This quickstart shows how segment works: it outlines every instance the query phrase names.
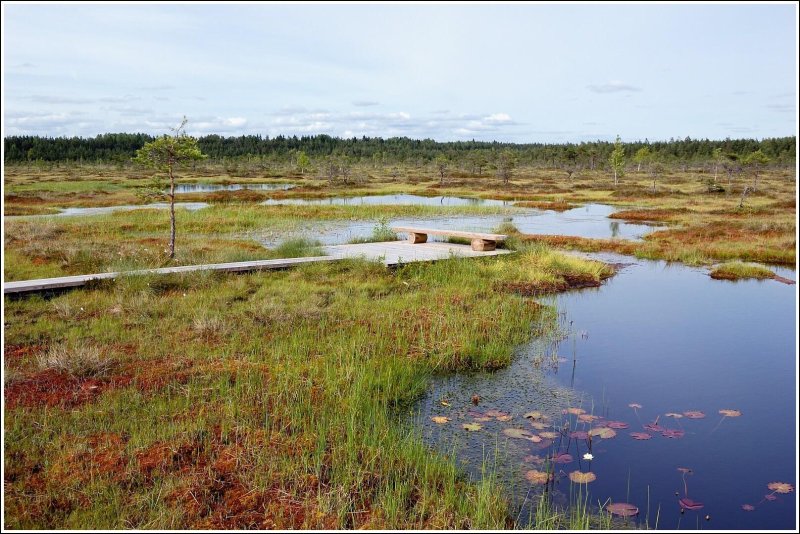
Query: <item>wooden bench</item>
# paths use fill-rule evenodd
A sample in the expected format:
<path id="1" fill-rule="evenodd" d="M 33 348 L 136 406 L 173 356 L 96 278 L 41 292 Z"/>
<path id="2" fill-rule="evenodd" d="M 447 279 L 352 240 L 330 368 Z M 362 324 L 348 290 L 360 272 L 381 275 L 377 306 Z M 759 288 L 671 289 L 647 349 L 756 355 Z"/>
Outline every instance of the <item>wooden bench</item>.
<path id="1" fill-rule="evenodd" d="M 427 242 L 427 235 L 439 235 L 443 236 L 463 238 L 471 240 L 471 249 L 477 251 L 494 251 L 497 243 L 505 241 L 508 235 L 447 230 L 407 227 L 392 227 L 393 231 L 399 233 L 407 233 L 409 242 L 414 244 Z"/>

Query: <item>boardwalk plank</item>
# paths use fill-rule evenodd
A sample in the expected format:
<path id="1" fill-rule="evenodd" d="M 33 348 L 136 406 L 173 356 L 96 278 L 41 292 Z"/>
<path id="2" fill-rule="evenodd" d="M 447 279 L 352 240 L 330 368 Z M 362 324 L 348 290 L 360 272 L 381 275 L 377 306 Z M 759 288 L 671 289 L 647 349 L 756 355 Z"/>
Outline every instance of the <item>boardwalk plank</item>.
<path id="1" fill-rule="evenodd" d="M 174 274 L 208 270 L 223 272 L 241 272 L 282 269 L 310 263 L 328 262 L 351 258 L 362 258 L 375 261 L 380 260 L 387 266 L 424 261 L 435 261 L 449 258 L 453 256 L 472 257 L 482 257 L 511 253 L 507 250 L 498 250 L 487 252 L 476 252 L 467 245 L 433 242 L 412 245 L 406 241 L 385 242 L 328 246 L 323 248 L 326 256 L 265 260 L 171 267 L 133 271 L 104 273 L 10 282 L 3 282 L 3 294 L 18 294 L 71 288 L 83 286 L 92 281 L 147 274 Z"/>

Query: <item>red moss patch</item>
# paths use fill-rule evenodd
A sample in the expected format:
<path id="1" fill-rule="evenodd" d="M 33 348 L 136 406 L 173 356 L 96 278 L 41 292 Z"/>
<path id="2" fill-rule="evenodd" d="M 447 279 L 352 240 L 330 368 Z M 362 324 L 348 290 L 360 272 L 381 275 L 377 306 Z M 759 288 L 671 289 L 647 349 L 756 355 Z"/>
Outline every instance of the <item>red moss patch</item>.
<path id="1" fill-rule="evenodd" d="M 578 207 L 578 205 L 564 201 L 523 201 L 514 203 L 516 207 L 526 207 L 547 210 L 562 212 Z"/>
<path id="2" fill-rule="evenodd" d="M 670 209 L 633 209 L 631 210 L 622 210 L 607 216 L 612 219 L 620 219 L 630 221 L 642 221 L 646 222 L 651 221 L 657 221 L 661 222 L 670 220 L 674 215 L 688 211 L 684 209 L 668 210 Z"/>
<path id="3" fill-rule="evenodd" d="M 44 346 L 40 345 L 6 345 L 4 349 L 4 359 L 7 366 L 12 367 L 16 367 L 25 360 L 30 361 L 32 357 L 40 353 L 44 350 Z"/>
<path id="4" fill-rule="evenodd" d="M 118 387 L 123 387 L 130 383 L 131 376 L 120 375 L 107 378 L 80 378 L 74 377 L 63 371 L 49 369 L 37 373 L 30 377 L 12 382 L 5 389 L 5 400 L 7 409 L 13 409 L 19 406 L 32 407 L 39 407 L 43 406 L 54 407 L 71 408 L 92 401 L 106 390 Z"/>
<path id="5" fill-rule="evenodd" d="M 611 251 L 628 255 L 633 255 L 637 248 L 637 243 L 630 241 L 619 239 L 594 239 L 560 235 L 524 234 L 521 237 L 524 241 L 544 243 L 550 246 L 581 250 L 590 252 L 607 251 Z"/>
<path id="6" fill-rule="evenodd" d="M 139 361 L 131 363 L 127 367 L 127 372 L 135 376 L 134 384 L 141 392 L 146 393 L 158 391 L 170 384 L 185 384 L 195 373 L 194 364 L 190 361 L 180 359 L 174 360 L 168 360 L 167 359 L 152 361 Z"/>
<path id="7" fill-rule="evenodd" d="M 48 478 L 50 482 L 67 487 L 74 486 L 76 482 L 81 483 L 86 483 L 97 477 L 109 477 L 117 481 L 121 481 L 126 477 L 128 460 L 125 454 L 125 450 L 127 439 L 117 433 L 97 433 L 81 439 L 86 441 L 82 443 L 76 442 L 77 450 L 59 458 L 48 472 Z"/>

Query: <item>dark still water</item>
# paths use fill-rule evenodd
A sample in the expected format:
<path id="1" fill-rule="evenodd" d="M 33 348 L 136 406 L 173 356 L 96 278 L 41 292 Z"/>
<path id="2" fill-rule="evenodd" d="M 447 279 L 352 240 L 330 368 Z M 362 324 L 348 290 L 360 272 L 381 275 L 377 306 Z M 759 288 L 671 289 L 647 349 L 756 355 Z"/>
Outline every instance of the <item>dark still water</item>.
<path id="1" fill-rule="evenodd" d="M 590 492 L 590 502 L 627 502 L 639 507 L 638 524 L 654 526 L 658 512 L 658 529 L 794 529 L 796 520 L 797 373 L 795 323 L 796 287 L 773 281 L 722 282 L 710 279 L 705 270 L 607 255 L 608 262 L 632 262 L 600 288 L 559 295 L 551 301 L 558 308 L 563 334 L 557 341 L 536 339 L 522 348 L 511 366 L 498 372 L 436 378 L 430 394 L 420 403 L 418 420 L 426 440 L 441 451 L 454 452 L 469 473 L 477 477 L 485 463 L 494 469 L 514 498 L 523 524 L 530 515 L 530 498 L 545 486 L 529 483 L 524 474 L 531 470 L 545 471 L 554 453 L 569 453 L 554 464 L 555 479 L 549 487 L 557 503 L 568 504 L 571 484 L 568 474 L 577 471 L 593 473 L 597 479 L 582 487 Z M 536 443 L 502 434 L 506 428 L 523 429 L 542 441 Z M 678 500 L 686 497 L 703 505 L 696 510 L 690 501 L 684 501 L 684 514 Z M 524 413 L 542 411 L 543 419 L 523 418 Z M 481 430 L 467 431 L 461 425 L 478 422 Z M 449 416 L 449 423 L 435 424 L 432 416 Z M 633 439 L 631 432 L 649 434 L 649 440 Z M 779 274 L 795 280 L 795 271 L 778 270 Z M 790 494 L 785 486 L 767 487 L 775 481 L 791 484 Z M 591 441 L 579 433 L 597 429 Z M 616 435 L 602 438 L 608 424 Z M 480 395 L 478 407 L 470 402 L 472 395 Z M 590 451 L 592 460 L 582 459 Z"/>

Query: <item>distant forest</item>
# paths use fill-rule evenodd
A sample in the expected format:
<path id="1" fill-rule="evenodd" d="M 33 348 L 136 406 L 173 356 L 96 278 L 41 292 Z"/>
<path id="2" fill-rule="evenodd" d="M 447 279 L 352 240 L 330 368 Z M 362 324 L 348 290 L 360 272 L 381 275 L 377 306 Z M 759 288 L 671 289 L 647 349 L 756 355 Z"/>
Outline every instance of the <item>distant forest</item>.
<path id="1" fill-rule="evenodd" d="M 348 159 L 354 163 L 408 164 L 426 164 L 442 154 L 455 162 L 475 160 L 489 162 L 504 148 L 514 152 L 519 164 L 557 167 L 574 166 L 593 168 L 604 167 L 615 144 L 611 142 L 598 141 L 575 144 L 513 143 L 473 141 L 439 142 L 429 139 L 419 140 L 402 137 L 388 138 L 339 138 L 323 135 L 296 137 L 277 136 L 272 138 L 253 135 L 230 137 L 209 135 L 198 138 L 200 149 L 213 161 L 259 160 L 276 162 L 291 162 L 302 152 L 314 161 L 332 156 Z M 89 138 L 63 137 L 13 136 L 4 139 L 4 163 L 43 162 L 127 163 L 133 157 L 136 150 L 155 138 L 146 134 L 112 133 Z M 759 149 L 775 164 L 795 165 L 796 137 L 769 138 L 761 140 L 749 139 L 701 140 L 688 138 L 653 142 L 643 141 L 623 143 L 629 162 L 641 148 L 646 147 L 652 159 L 666 163 L 701 164 L 720 158 L 735 160 Z"/>

